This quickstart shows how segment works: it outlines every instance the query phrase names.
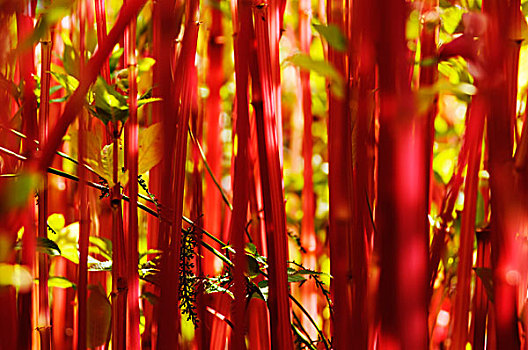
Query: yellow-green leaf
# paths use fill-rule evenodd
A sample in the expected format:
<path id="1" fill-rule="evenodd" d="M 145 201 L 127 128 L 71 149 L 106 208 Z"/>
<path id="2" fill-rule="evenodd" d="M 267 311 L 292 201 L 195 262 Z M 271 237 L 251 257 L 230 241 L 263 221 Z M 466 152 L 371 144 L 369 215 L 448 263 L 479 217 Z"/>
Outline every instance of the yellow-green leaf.
<path id="1" fill-rule="evenodd" d="M 139 154 L 138 157 L 138 173 L 143 174 L 151 169 L 161 161 L 162 154 L 161 123 L 156 123 L 141 132 L 138 137 Z"/>

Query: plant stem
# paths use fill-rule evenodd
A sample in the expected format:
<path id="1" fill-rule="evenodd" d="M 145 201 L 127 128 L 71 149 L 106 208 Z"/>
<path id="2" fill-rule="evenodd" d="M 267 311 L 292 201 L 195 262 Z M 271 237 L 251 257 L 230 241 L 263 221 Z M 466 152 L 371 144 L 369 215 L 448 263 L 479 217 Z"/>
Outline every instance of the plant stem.
<path id="1" fill-rule="evenodd" d="M 136 51 L 136 18 L 130 22 L 127 34 L 125 38 L 126 65 L 129 70 L 129 111 L 127 143 L 128 170 L 131 180 L 128 184 L 129 196 L 128 239 L 127 269 L 128 271 L 128 293 L 127 297 L 128 305 L 128 323 L 127 346 L 134 350 L 140 350 L 140 338 L 139 325 L 140 321 L 139 298 L 139 279 L 137 267 L 139 262 L 138 247 L 138 214 L 137 210 L 138 184 L 136 180 L 138 177 L 138 131 L 137 108 L 137 86 L 136 71 L 137 67 L 135 49 Z"/>
<path id="2" fill-rule="evenodd" d="M 48 284 L 49 266 L 48 255 L 40 253 L 39 258 L 39 323 L 38 327 L 40 336 L 41 348 L 45 350 L 51 348 L 51 333 Z M 48 134 L 49 116 L 49 103 L 50 71 L 52 44 L 50 33 L 46 33 L 46 38 L 41 43 L 41 90 L 39 115 L 40 139 L 42 143 L 46 142 Z M 47 238 L 48 195 L 48 181 L 47 174 L 44 174 L 42 187 L 39 192 L 38 211 L 38 237 Z"/>
<path id="3" fill-rule="evenodd" d="M 83 350 L 87 349 L 87 294 L 88 274 L 87 265 L 90 230 L 90 222 L 88 204 L 88 195 L 86 183 L 87 173 L 84 165 L 86 154 L 86 116 L 85 112 L 82 108 L 78 117 L 78 141 L 79 163 L 78 171 L 79 175 L 80 219 L 79 244 L 78 287 L 77 299 L 78 305 L 77 337 L 78 349 Z M 81 77 L 84 73 L 85 41 L 85 22 L 86 10 L 84 0 L 78 3 L 79 9 L 79 29 L 80 61 Z"/>

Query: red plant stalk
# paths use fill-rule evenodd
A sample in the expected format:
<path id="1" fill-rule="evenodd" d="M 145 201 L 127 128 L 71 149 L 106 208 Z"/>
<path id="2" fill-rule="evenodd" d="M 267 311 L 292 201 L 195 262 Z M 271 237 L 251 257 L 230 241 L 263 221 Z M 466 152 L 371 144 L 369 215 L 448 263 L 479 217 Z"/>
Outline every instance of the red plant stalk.
<path id="1" fill-rule="evenodd" d="M 155 47 L 156 63 L 154 71 L 154 81 L 157 85 L 156 91 L 161 99 L 159 111 L 163 129 L 163 157 L 160 165 L 161 169 L 159 199 L 163 206 L 159 225 L 158 242 L 158 249 L 167 252 L 169 243 L 168 238 L 171 230 L 170 215 L 172 208 L 171 200 L 174 192 L 172 187 L 173 169 L 173 157 L 174 143 L 172 121 L 177 107 L 173 96 L 174 82 L 173 73 L 171 69 L 171 57 L 173 50 L 173 41 L 176 37 L 174 26 L 181 23 L 173 23 L 172 15 L 178 5 L 169 0 L 161 0 L 154 5 L 154 35 L 159 41 Z M 163 344 L 169 345 L 170 339 L 162 344 L 159 331 L 163 331 L 163 324 L 170 315 L 162 316 L 162 306 L 167 307 L 157 302 L 154 313 L 152 341 L 158 347 Z M 169 260 L 166 252 L 163 260 Z M 170 311 L 174 312 L 174 308 Z"/>
<path id="2" fill-rule="evenodd" d="M 269 323 L 266 304 L 263 300 L 256 298 L 251 298 L 248 305 L 248 309 L 247 313 L 250 315 L 248 321 L 248 339 L 249 349 L 262 350 L 270 349 L 269 329 L 268 328 Z"/>
<path id="3" fill-rule="evenodd" d="M 222 25 L 222 13 L 220 9 L 211 6 L 211 25 L 207 49 L 208 61 L 208 69 L 206 81 L 209 88 L 209 95 L 206 104 L 207 138 L 207 159 L 212 172 L 218 180 L 221 177 L 222 144 L 220 139 L 221 119 L 221 104 L 220 89 L 224 80 L 223 62 L 224 40 Z M 205 180 L 205 194 L 207 199 L 204 203 L 204 211 L 208 214 L 204 218 L 205 229 L 213 233 L 220 233 L 222 220 L 221 216 L 222 200 L 219 192 L 210 176 L 207 176 Z M 214 273 L 213 259 L 207 259 L 204 267 L 206 273 Z"/>
<path id="4" fill-rule="evenodd" d="M 267 12 L 268 36 L 267 41 L 269 44 L 269 59 L 272 83 L 270 87 L 270 93 L 272 96 L 271 107 L 274 112 L 274 117 L 278 126 L 282 126 L 281 89 L 280 64 L 279 49 L 279 44 L 283 28 L 283 18 L 286 4 L 286 0 L 267 0 L 266 2 L 268 6 L 262 9 Z M 281 168 L 282 170 L 283 156 L 283 142 L 282 127 L 277 127 L 275 131 L 277 136 L 277 142 L 279 153 L 279 159 Z"/>
<path id="5" fill-rule="evenodd" d="M 302 193 L 302 206 L 303 216 L 301 224 L 301 244 L 307 251 L 304 257 L 304 265 L 309 268 L 315 270 L 317 262 L 316 252 L 317 246 L 317 239 L 315 233 L 314 223 L 315 211 L 315 197 L 313 187 L 313 177 L 312 158 L 313 154 L 312 123 L 313 118 L 311 109 L 312 105 L 310 82 L 310 71 L 301 70 L 300 74 L 301 88 L 302 110 L 304 118 L 302 155 L 303 159 L 303 175 L 304 183 Z M 312 37 L 311 30 L 311 1 L 307 0 L 303 0 L 299 2 L 299 40 L 301 51 L 309 56 Z M 301 289 L 301 295 L 303 304 L 307 310 L 312 315 L 317 315 L 317 293 L 315 285 L 311 283 L 304 285 Z M 317 337 L 317 333 L 306 317 L 302 317 L 303 327 L 309 330 L 310 337 L 314 339 Z"/>
<path id="6" fill-rule="evenodd" d="M 362 349 L 366 347 L 366 341 L 368 334 L 357 324 L 354 316 L 361 317 L 366 317 L 364 312 L 354 312 L 356 297 L 361 296 L 362 288 L 356 289 L 358 285 L 364 284 L 364 279 L 359 275 L 349 278 L 353 273 L 353 259 L 351 250 L 353 237 L 353 210 L 351 198 L 353 198 L 353 183 L 352 132 L 351 119 L 348 114 L 347 101 L 350 89 L 346 87 L 345 98 L 341 98 L 329 93 L 328 144 L 329 172 L 329 238 L 331 273 L 333 277 L 332 288 L 334 307 L 333 332 L 334 336 L 333 345 L 336 349 L 344 349 L 352 344 L 356 347 Z M 345 26 L 345 11 L 343 2 L 330 0 L 327 4 L 327 17 L 328 23 L 337 26 L 343 33 L 347 33 Z M 347 76 L 347 70 L 345 64 L 345 54 L 329 46 L 328 51 L 328 60 L 343 77 Z M 356 290 L 360 292 L 351 295 L 348 290 Z M 363 299 L 357 306 L 365 304 Z M 355 330 L 363 335 L 355 334 Z"/>
<path id="7" fill-rule="evenodd" d="M 23 91 L 22 120 L 23 132 L 28 136 L 29 140 L 24 140 L 22 146 L 23 153 L 27 155 L 32 155 L 36 148 L 35 144 L 32 140 L 36 140 L 38 136 L 37 119 L 37 101 L 34 93 L 35 83 L 33 76 L 35 72 L 34 59 L 34 48 L 30 47 L 19 54 L 19 66 L 20 78 L 24 83 Z M 32 292 L 31 288 L 27 291 L 18 293 L 18 349 L 30 349 L 32 342 L 32 329 L 35 325 L 32 324 L 31 314 L 32 314 Z M 24 226 L 22 257 L 22 264 L 32 271 L 34 267 L 35 247 L 34 206 L 34 200 L 30 198 L 23 218 Z M 24 9 L 16 13 L 17 35 L 18 42 L 22 42 L 31 35 L 33 28 L 34 11 L 33 2 L 27 1 L 24 4 Z"/>
<path id="8" fill-rule="evenodd" d="M 436 38 L 438 30 L 438 22 L 434 14 L 438 5 L 438 0 L 427 0 L 422 4 L 421 13 L 424 23 L 422 26 L 420 36 L 420 50 L 421 55 L 420 59 L 423 64 L 420 68 L 419 77 L 419 84 L 420 88 L 424 88 L 431 87 L 437 81 L 437 64 L 434 63 L 437 52 Z M 430 211 L 431 199 L 431 190 L 433 178 L 432 173 L 432 167 L 433 151 L 435 131 L 434 123 L 437 112 L 438 95 L 436 93 L 431 105 L 426 112 L 424 118 L 418 120 L 418 127 L 422 128 L 425 136 L 424 158 L 425 170 L 424 176 L 426 180 L 425 185 L 425 195 L 424 202 L 426 203 L 424 216 L 426 231 L 424 233 L 428 238 L 430 234 L 430 228 L 428 216 Z M 429 290 L 428 295 L 432 295 L 432 287 Z M 434 281 L 431 285 L 434 286 Z"/>
<path id="9" fill-rule="evenodd" d="M 481 96 L 475 96 L 469 116 L 468 129 L 467 133 L 465 137 L 469 140 L 469 155 L 467 173 L 465 185 L 464 210 L 462 216 L 461 230 L 460 234 L 459 261 L 457 271 L 457 288 L 452 319 L 453 325 L 452 343 L 453 348 L 464 348 L 468 340 L 468 320 L 470 308 L 470 300 L 474 237 L 479 175 L 485 110 L 484 102 Z"/>
<path id="10" fill-rule="evenodd" d="M 251 232 L 252 242 L 263 256 L 268 256 L 267 247 L 266 229 L 263 210 L 263 200 L 259 162 L 259 145 L 256 122 L 256 118 L 251 118 L 250 123 L 249 163 L 252 170 L 250 174 L 250 203 L 251 217 L 253 225 Z M 248 344 L 250 349 L 270 349 L 270 320 L 268 310 L 266 303 L 258 303 L 258 299 L 250 298 L 248 308 Z M 251 24 L 250 29 L 250 54 L 249 67 L 252 78 L 253 104 L 255 114 L 262 113 L 262 103 L 260 89 L 260 82 L 258 70 L 258 62 L 255 44 L 255 31 Z M 256 283 L 263 277 L 258 277 L 255 281 Z M 257 98 L 261 102 L 255 103 Z"/>
<path id="11" fill-rule="evenodd" d="M 112 223 L 112 281 L 112 347 L 117 349 L 126 347 L 126 312 L 127 308 L 126 291 L 127 284 L 126 277 L 127 272 L 125 269 L 126 265 L 125 248 L 121 202 L 120 185 L 117 179 L 118 167 L 118 152 L 114 152 L 114 172 L 113 176 L 115 185 L 111 190 Z M 118 138 L 115 136 L 113 146 L 115 151 L 118 149 Z"/>
<path id="12" fill-rule="evenodd" d="M 32 140 L 38 139 L 37 112 L 37 102 L 36 97 L 33 91 L 35 88 L 35 81 L 33 77 L 35 73 L 34 56 L 34 49 L 32 45 L 19 54 L 19 64 L 20 78 L 24 83 L 23 93 L 24 95 L 24 100 L 22 108 L 22 113 L 23 133 L 28 137 L 23 142 L 23 153 L 30 154 L 36 150 L 36 145 Z M 17 31 L 18 41 L 22 42 L 32 34 L 34 14 L 31 10 L 32 2 L 26 1 L 26 9 L 24 13 L 18 12 L 16 16 L 17 24 Z"/>
<path id="13" fill-rule="evenodd" d="M 429 282 L 430 286 L 429 291 L 429 298 L 433 297 L 432 296 L 434 284 L 438 273 L 438 267 L 446 246 L 447 244 L 447 239 L 446 239 L 449 223 L 453 221 L 453 212 L 458 196 L 459 190 L 463 183 L 463 173 L 468 160 L 469 140 L 470 139 L 464 138 L 460 153 L 459 154 L 455 171 L 451 179 L 447 185 L 446 194 L 441 205 L 440 224 L 440 228 L 434 228 L 434 234 L 430 249 L 429 274 Z M 467 106 L 470 112 L 471 106 Z"/>
<path id="14" fill-rule="evenodd" d="M 160 24 L 160 2 L 155 2 L 152 7 L 152 53 L 157 63 L 153 67 L 153 86 L 152 91 L 153 97 L 160 97 L 160 65 L 161 55 L 160 53 L 163 49 L 160 40 L 161 35 Z M 141 342 L 144 349 L 156 348 L 155 338 L 156 323 L 157 304 L 153 304 L 143 298 L 142 307 L 145 319 L 145 329 L 141 336 Z M 148 226 L 147 231 L 147 245 L 148 249 L 159 249 L 160 218 L 149 215 L 147 219 Z M 158 195 L 161 201 L 161 193 L 169 191 L 161 191 L 161 186 L 163 166 L 166 162 L 157 165 L 149 171 L 149 188 L 150 192 Z M 152 104 L 152 124 L 161 122 L 161 107 L 164 102 Z M 144 291 L 156 294 L 159 292 L 157 286 L 147 284 L 143 286 Z M 153 209 L 158 210 L 153 205 Z"/>
<path id="15" fill-rule="evenodd" d="M 197 145 L 202 142 L 203 126 L 203 112 L 198 111 L 198 97 L 195 93 L 193 100 L 191 124 L 192 133 L 195 137 L 195 142 L 193 143 L 192 154 L 193 167 L 192 180 L 189 191 L 191 195 L 192 206 L 191 213 L 191 218 L 197 227 L 203 227 L 203 188 L 202 184 L 203 172 L 203 166 L 200 151 Z M 205 325 L 207 314 L 206 306 L 207 302 L 207 298 L 204 292 L 203 284 L 199 284 L 196 291 L 196 305 L 198 318 L 201 322 L 195 330 L 195 335 L 194 340 L 198 349 L 205 349 L 209 347 L 209 335 Z M 205 258 L 203 258 L 204 250 L 202 246 L 203 234 L 201 230 L 196 230 L 196 242 L 197 256 L 195 259 L 195 275 L 200 279 L 202 279 L 208 274 L 204 273 Z"/>
<path id="16" fill-rule="evenodd" d="M 249 149 L 248 145 L 250 131 L 249 122 L 248 86 L 249 70 L 249 48 L 251 21 L 251 9 L 248 3 L 238 0 L 234 12 L 236 20 L 233 24 L 235 35 L 234 50 L 236 82 L 236 132 L 234 140 L 234 151 L 233 212 L 231 218 L 230 237 L 236 252 L 234 257 L 235 263 L 233 275 L 234 283 L 234 299 L 232 304 L 234 329 L 231 336 L 230 349 L 238 350 L 246 348 L 245 339 L 246 317 L 246 282 L 244 273 L 247 269 L 247 259 L 245 253 L 245 230 L 246 226 L 249 196 L 249 182 L 247 178 L 249 174 L 248 157 Z"/>
<path id="17" fill-rule="evenodd" d="M 481 278 L 476 278 L 475 281 L 472 318 L 471 324 L 472 330 L 472 346 L 476 349 L 484 349 L 486 341 L 486 320 L 488 308 L 488 300 Z M 485 229 L 476 231 L 477 239 L 477 255 L 476 268 L 488 268 L 489 256 L 490 252 L 489 245 L 489 230 Z"/>
<path id="18" fill-rule="evenodd" d="M 494 304 L 497 348 L 512 349 L 521 347 L 518 330 L 517 309 L 518 278 L 511 278 L 518 273 L 521 260 L 519 245 L 515 237 L 521 228 L 517 225 L 526 223 L 526 214 L 522 212 L 519 191 L 512 191 L 511 186 L 514 182 L 513 161 L 513 136 L 516 113 L 517 73 L 521 33 L 520 28 L 520 2 L 516 0 L 505 3 L 493 0 L 483 1 L 483 12 L 487 15 L 489 23 L 486 40 L 486 61 L 489 74 L 485 91 L 490 106 L 487 120 L 489 147 L 489 164 L 492 214 L 491 215 L 491 243 L 495 306 Z"/>
<path id="19" fill-rule="evenodd" d="M 156 87 L 156 91 L 160 93 L 158 96 L 162 99 L 160 108 L 161 120 L 163 124 L 163 146 L 162 171 L 160 189 L 160 200 L 165 208 L 160 221 L 158 243 L 160 249 L 165 250 L 168 248 L 168 237 L 170 233 L 170 222 L 168 216 L 172 208 L 170 208 L 170 200 L 173 196 L 172 182 L 173 174 L 173 160 L 172 156 L 174 145 L 173 131 L 170 126 L 177 107 L 177 103 L 173 97 L 174 81 L 171 65 L 171 58 L 173 51 L 173 42 L 176 37 L 176 30 L 173 23 L 172 13 L 176 11 L 176 5 L 169 0 L 161 0 L 154 5 L 154 18 L 156 19 L 154 31 L 155 37 L 159 38 L 158 44 L 155 48 L 156 60 L 156 65 L 154 71 L 154 81 L 160 88 Z"/>
<path id="20" fill-rule="evenodd" d="M 78 87 L 69 99 L 60 118 L 57 121 L 48 139 L 48 141 L 44 146 L 39 159 L 33 161 L 40 171 L 43 172 L 51 165 L 55 152 L 60 145 L 69 125 L 71 124 L 84 105 L 86 93 L 95 80 L 105 61 L 107 60 L 115 45 L 123 34 L 129 21 L 136 16 L 146 1 L 147 0 L 130 0 L 122 7 L 118 17 L 106 40 L 99 45 L 95 53 L 87 63 Z"/>
<path id="21" fill-rule="evenodd" d="M 258 63 L 258 73 L 260 81 L 260 90 L 253 90 L 253 101 L 257 122 L 257 130 L 259 146 L 259 159 L 267 237 L 267 247 L 269 270 L 269 296 L 268 301 L 270 313 L 271 346 L 275 349 L 291 349 L 293 345 L 291 331 L 290 310 L 288 296 L 288 286 L 286 272 L 288 256 L 287 245 L 286 218 L 284 202 L 279 138 L 280 118 L 280 110 L 275 98 L 279 86 L 274 78 L 273 65 L 275 55 L 278 48 L 273 40 L 278 39 L 273 30 L 273 20 L 269 21 L 269 17 L 277 16 L 272 8 L 269 16 L 266 7 L 260 7 L 254 13 Z"/>
<path id="22" fill-rule="evenodd" d="M 139 298 L 139 285 L 138 266 L 139 262 L 138 245 L 138 210 L 137 206 L 138 192 L 138 129 L 137 106 L 137 76 L 136 71 L 137 67 L 136 58 L 136 19 L 132 19 L 129 25 L 128 31 L 125 37 L 125 46 L 126 58 L 125 63 L 129 70 L 129 111 L 127 143 L 127 152 L 129 177 L 128 188 L 129 200 L 128 235 L 127 239 L 128 245 L 128 251 L 126 263 L 128 276 L 127 275 L 128 288 L 127 292 L 128 312 L 128 322 L 127 347 L 136 350 L 140 350 L 140 338 L 139 325 L 140 321 Z"/>
<path id="23" fill-rule="evenodd" d="M 352 131 L 350 148 L 352 153 L 350 161 L 353 166 L 352 186 L 353 190 L 353 217 L 350 253 L 351 263 L 350 269 L 353 277 L 353 286 L 352 303 L 354 316 L 353 321 L 353 333 L 354 341 L 358 347 L 366 348 L 369 340 L 369 316 L 374 309 L 374 302 L 368 298 L 368 288 L 369 240 L 373 234 L 371 213 L 372 191 L 369 187 L 369 183 L 373 182 L 373 170 L 369 165 L 369 153 L 374 149 L 373 140 L 369 135 L 369 129 L 374 119 L 374 103 L 373 94 L 375 77 L 374 73 L 375 69 L 372 59 L 375 50 L 372 38 L 372 4 L 368 1 L 357 1 L 352 4 L 350 17 L 351 23 L 348 35 L 350 39 L 349 46 L 349 94 L 353 103 L 349 111 L 350 115 L 349 127 Z M 345 135 L 341 130 L 341 137 Z"/>
<path id="24" fill-rule="evenodd" d="M 106 40 L 107 34 L 106 19 L 105 0 L 94 0 L 95 4 L 95 10 L 97 30 L 97 34 L 98 42 L 102 43 Z M 105 60 L 101 69 L 101 73 L 106 82 L 110 84 L 110 69 L 108 60 Z"/>
<path id="25" fill-rule="evenodd" d="M 90 228 L 90 222 L 88 206 L 88 189 L 86 184 L 87 176 L 87 171 L 84 165 L 85 163 L 87 145 L 86 136 L 86 116 L 85 112 L 82 108 L 78 117 L 78 146 L 79 164 L 78 168 L 80 207 L 79 205 L 80 219 L 79 244 L 78 286 L 77 301 L 78 305 L 77 318 L 77 350 L 83 350 L 87 348 L 87 295 L 88 273 L 87 265 Z M 80 75 L 83 76 L 85 52 L 85 26 L 86 10 L 84 1 L 80 1 L 78 5 L 79 7 L 79 22 L 80 66 L 81 68 Z"/>
<path id="26" fill-rule="evenodd" d="M 17 298 L 15 286 L 4 287 L 0 294 L 0 303 L 3 307 L 3 316 L 0 320 L 0 348 L 12 349 L 16 349 L 17 345 Z M 10 95 L 8 82 L 4 75 L 0 73 L 0 105 L 4 106 L 0 111 L 0 122 L 3 125 L 9 125 L 9 121 L 11 116 L 11 110 L 8 106 L 12 103 L 12 99 Z M 16 225 L 12 225 L 9 230 L 3 230 L 0 234 L 0 239 L 4 242 L 11 244 L 16 240 Z M 5 32 L 9 31 L 10 16 L 14 13 L 15 9 L 11 9 L 13 13 L 4 13 L 5 17 L 0 16 L 0 31 Z M 16 159 L 4 159 L 5 163 L 4 171 L 9 172 L 14 172 L 17 161 Z M 6 215 L 5 212 L 0 215 L 0 220 L 2 220 L 4 227 L 10 227 L 9 216 L 13 216 L 16 219 L 18 215 Z M 14 146 L 9 149 L 15 149 L 13 139 L 10 140 L 8 135 L 2 134 L 4 141 L 8 141 L 7 145 Z M 0 58 L 0 67 L 5 65 L 5 58 Z M 6 183 L 0 183 L 0 190 L 5 189 Z M 12 261 L 1 261 L 4 262 L 11 262 L 14 260 L 10 259 Z"/>
<path id="27" fill-rule="evenodd" d="M 189 118 L 191 111 L 192 100 L 197 88 L 195 60 L 198 31 L 198 19 L 199 1 L 193 0 L 187 6 L 185 27 L 180 54 L 178 58 L 174 76 L 180 79 L 171 93 L 177 107 L 175 116 L 174 110 L 169 115 L 172 120 L 166 120 L 170 123 L 164 128 L 176 131 L 173 156 L 165 161 L 168 161 L 174 156 L 174 167 L 172 208 L 175 210 L 172 214 L 173 225 L 170 240 L 163 244 L 168 243 L 168 247 L 164 249 L 166 255 L 162 263 L 162 277 L 158 324 L 159 329 L 158 338 L 158 347 L 167 348 L 177 343 L 180 332 L 178 301 L 174 297 L 174 293 L 179 290 L 179 265 L 181 230 L 182 221 L 186 155 Z M 168 134 L 164 137 L 175 137 Z"/>
<path id="28" fill-rule="evenodd" d="M 438 30 L 438 22 L 433 14 L 438 4 L 438 0 L 428 0 L 422 3 L 421 16 L 423 17 L 424 23 L 422 27 L 420 36 L 421 54 L 420 60 L 424 63 L 420 68 L 420 87 L 430 87 L 437 81 L 437 64 L 433 63 L 437 53 L 437 49 L 436 38 Z M 426 163 L 426 179 L 429 179 L 426 188 L 426 201 L 430 207 L 430 194 L 432 178 L 432 164 L 434 135 L 435 131 L 434 126 L 434 121 L 437 111 L 437 103 L 438 97 L 436 94 L 434 99 L 426 114 L 426 118 L 424 118 L 426 142 L 425 165 Z M 430 210 L 427 210 L 427 216 Z M 429 17 L 433 17 L 431 20 Z"/>
<path id="29" fill-rule="evenodd" d="M 41 349 L 50 349 L 51 345 L 51 333 L 48 284 L 49 267 L 49 263 L 47 254 L 40 253 L 39 256 L 39 307 L 38 330 L 40 335 Z M 49 108 L 50 70 L 52 46 L 51 37 L 48 32 L 45 38 L 41 42 L 41 90 L 39 116 L 40 140 L 41 145 L 45 143 L 48 135 L 49 115 Z M 38 209 L 38 237 L 47 238 L 48 194 L 48 179 L 47 174 L 44 174 L 42 187 L 39 192 Z"/>
<path id="30" fill-rule="evenodd" d="M 376 225 L 381 244 L 381 270 L 378 303 L 378 314 L 380 318 L 380 346 L 384 349 L 411 348 L 416 349 L 427 348 L 427 253 L 428 237 L 424 236 L 426 231 L 423 206 L 425 186 L 423 156 L 423 131 L 419 129 L 414 130 L 415 114 L 406 66 L 408 64 L 405 34 L 405 27 L 407 10 L 405 0 L 377 1 L 375 13 L 379 15 L 377 24 L 379 29 L 378 36 L 377 58 L 379 73 L 379 97 L 380 109 L 379 120 L 378 205 L 376 209 Z"/>

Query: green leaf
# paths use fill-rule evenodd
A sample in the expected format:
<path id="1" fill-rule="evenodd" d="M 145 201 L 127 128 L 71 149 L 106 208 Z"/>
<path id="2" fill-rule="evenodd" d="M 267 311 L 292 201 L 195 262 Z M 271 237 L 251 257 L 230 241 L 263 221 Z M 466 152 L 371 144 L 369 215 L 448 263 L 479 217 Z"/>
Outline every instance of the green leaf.
<path id="1" fill-rule="evenodd" d="M 306 278 L 301 275 L 297 274 L 291 274 L 293 275 L 288 275 L 288 282 L 302 282 L 306 281 Z"/>
<path id="2" fill-rule="evenodd" d="M 254 296 L 267 302 L 268 296 L 269 287 L 268 286 L 268 280 L 263 280 L 259 282 L 258 281 L 257 285 L 260 290 L 260 293 L 254 294 Z"/>
<path id="3" fill-rule="evenodd" d="M 50 276 L 48 279 L 48 287 L 53 287 L 66 289 L 67 288 L 71 288 L 76 289 L 77 285 L 73 282 L 64 277 L 60 276 Z M 34 280 L 38 283 L 38 279 Z"/>
<path id="4" fill-rule="evenodd" d="M 64 43 L 64 48 L 62 62 L 65 70 L 70 76 L 79 77 L 79 57 L 76 50 L 73 47 L 73 46 L 67 43 Z"/>
<path id="5" fill-rule="evenodd" d="M 457 150 L 452 148 L 448 148 L 436 154 L 433 160 L 433 168 L 434 172 L 438 174 L 441 178 L 444 184 L 447 184 L 450 180 L 453 174 L 454 169 L 456 164 Z"/>
<path id="6" fill-rule="evenodd" d="M 111 121 L 118 121 L 125 122 L 128 117 L 128 111 L 127 98 L 116 91 L 114 87 L 106 83 L 106 82 L 103 78 L 99 76 L 93 87 L 94 95 L 95 109 L 90 109 L 91 113 L 106 124 Z"/>
<path id="7" fill-rule="evenodd" d="M 307 55 L 303 54 L 296 54 L 286 59 L 286 62 L 290 63 L 300 68 L 307 70 L 312 71 L 324 77 L 329 81 L 331 90 L 334 95 L 339 98 L 344 98 L 344 80 L 340 73 L 329 63 L 325 61 L 318 60 L 314 60 Z"/>
<path id="8" fill-rule="evenodd" d="M 40 253 L 44 253 L 49 255 L 52 256 L 59 256 L 61 255 L 61 251 L 58 245 L 52 240 L 48 238 L 42 237 L 38 237 L 37 240 L 37 249 Z"/>
<path id="9" fill-rule="evenodd" d="M 255 254 L 257 253 L 257 249 L 255 245 L 255 244 L 249 242 L 247 243 L 246 244 L 246 252 L 253 254 Z"/>
<path id="10" fill-rule="evenodd" d="M 261 271 L 260 270 L 259 264 L 258 262 L 253 256 L 249 255 L 246 254 L 247 262 L 248 266 L 248 270 L 247 272 L 249 277 L 255 277 L 259 275 Z"/>
<path id="11" fill-rule="evenodd" d="M 340 28 L 332 24 L 328 25 L 312 24 L 315 29 L 328 43 L 331 46 L 338 51 L 342 52 L 346 51 L 347 47 L 347 40 L 345 36 L 340 29 Z"/>
<path id="12" fill-rule="evenodd" d="M 89 295 L 87 301 L 87 308 L 88 312 L 87 319 L 87 346 L 91 348 L 103 345 L 105 344 L 109 336 L 110 331 L 111 313 L 111 305 L 101 286 L 89 285 Z"/>
<path id="13" fill-rule="evenodd" d="M 53 64 L 50 73 L 56 82 L 60 84 L 60 86 L 66 90 L 67 96 L 63 97 L 66 99 L 73 93 L 78 86 L 79 82 L 76 78 L 71 75 L 63 73 L 58 72 L 54 66 Z M 50 95 L 51 93 L 51 88 L 50 90 Z"/>
<path id="14" fill-rule="evenodd" d="M 120 59 L 124 52 L 124 50 L 123 48 L 119 48 L 112 53 L 109 59 L 109 64 L 111 72 L 115 72 L 114 71 Z"/>

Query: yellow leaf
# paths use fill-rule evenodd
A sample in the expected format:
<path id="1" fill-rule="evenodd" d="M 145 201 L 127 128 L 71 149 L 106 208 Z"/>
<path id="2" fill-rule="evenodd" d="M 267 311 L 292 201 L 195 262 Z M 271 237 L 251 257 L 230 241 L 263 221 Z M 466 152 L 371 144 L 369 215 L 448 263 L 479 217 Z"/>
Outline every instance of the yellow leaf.
<path id="1" fill-rule="evenodd" d="M 138 138 L 139 151 L 138 160 L 138 173 L 143 174 L 151 169 L 161 161 L 162 154 L 161 123 L 156 123 L 141 132 Z"/>

